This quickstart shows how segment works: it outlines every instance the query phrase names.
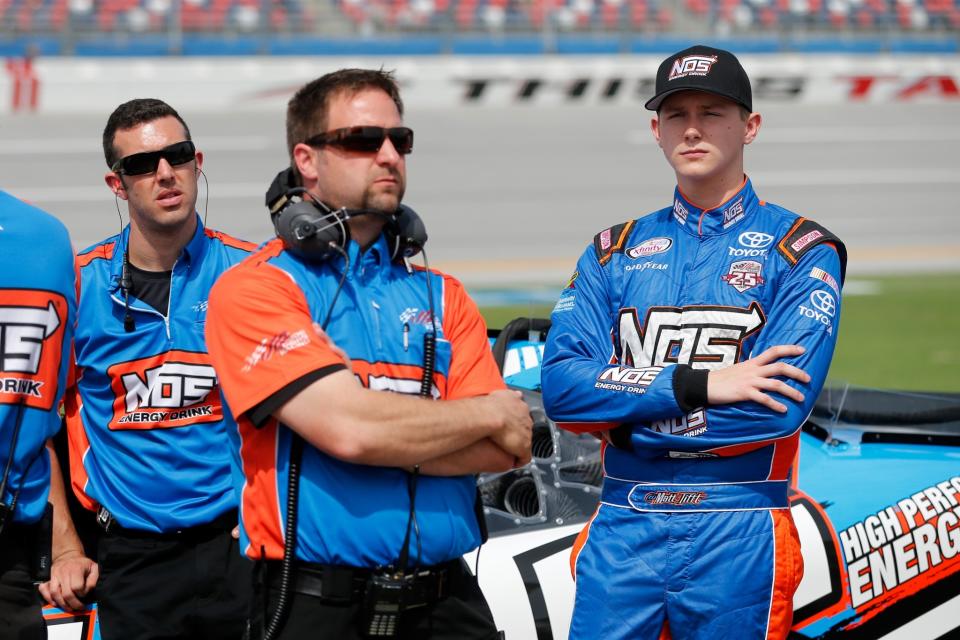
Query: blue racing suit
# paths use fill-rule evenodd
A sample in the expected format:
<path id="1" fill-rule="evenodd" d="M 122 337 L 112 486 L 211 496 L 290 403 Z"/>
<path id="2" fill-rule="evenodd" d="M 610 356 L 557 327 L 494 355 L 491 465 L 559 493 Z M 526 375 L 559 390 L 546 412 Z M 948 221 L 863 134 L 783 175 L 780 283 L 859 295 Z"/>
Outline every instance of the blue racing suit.
<path id="1" fill-rule="evenodd" d="M 563 428 L 581 432 L 604 432 L 604 483 L 600 507 L 574 546 L 572 560 L 578 590 L 570 638 L 655 638 L 667 626 L 674 638 L 784 638 L 792 621 L 792 595 L 803 573 L 798 540 L 789 512 L 787 495 L 801 427 L 823 385 L 836 342 L 845 253 L 842 243 L 826 229 L 781 207 L 759 201 L 747 179 L 738 192 L 721 206 L 704 211 L 676 190 L 672 206 L 601 232 L 580 258 L 577 269 L 555 307 L 542 370 L 543 398 L 548 415 Z M 789 409 L 784 415 L 750 401 L 716 406 L 707 405 L 707 372 L 728 367 L 782 343 L 802 345 L 806 353 L 787 361 L 810 374 L 810 384 L 787 381 L 806 395 L 801 403 L 778 397 Z"/>

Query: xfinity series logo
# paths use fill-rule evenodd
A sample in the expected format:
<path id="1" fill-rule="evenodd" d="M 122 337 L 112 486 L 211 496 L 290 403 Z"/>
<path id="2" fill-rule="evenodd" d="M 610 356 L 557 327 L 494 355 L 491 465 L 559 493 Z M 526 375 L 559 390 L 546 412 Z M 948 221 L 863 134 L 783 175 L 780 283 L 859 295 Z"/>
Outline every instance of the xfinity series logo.
<path id="1" fill-rule="evenodd" d="M 666 252 L 672 245 L 672 239 L 664 237 L 659 237 L 647 240 L 634 247 L 627 249 L 626 254 L 630 259 L 637 259 L 654 255 Z"/>
<path id="2" fill-rule="evenodd" d="M 0 289 L 0 404 L 23 404 L 30 407 L 48 410 L 52 408 L 57 391 L 67 306 L 66 299 L 60 294 L 48 291 L 28 289 Z"/>
<path id="3" fill-rule="evenodd" d="M 699 369 L 720 369 L 737 363 L 745 340 L 765 325 L 765 318 L 758 303 L 754 301 L 749 308 L 715 306 L 651 307 L 642 326 L 635 307 L 621 309 L 618 322 L 620 362 L 636 367 L 663 366 L 669 364 L 688 364 Z"/>
<path id="4" fill-rule="evenodd" d="M 114 411 L 109 427 L 115 430 L 138 429 L 175 428 L 194 424 L 220 421 L 223 416 L 220 395 L 216 390 L 218 381 L 207 354 L 174 350 L 160 355 L 114 365 L 107 370 L 115 396 Z"/>
<path id="5" fill-rule="evenodd" d="M 691 55 L 675 60 L 671 68 L 668 80 L 669 81 L 685 77 L 689 75 L 700 76 L 705 76 L 709 74 L 713 65 L 717 60 L 717 56 Z"/>

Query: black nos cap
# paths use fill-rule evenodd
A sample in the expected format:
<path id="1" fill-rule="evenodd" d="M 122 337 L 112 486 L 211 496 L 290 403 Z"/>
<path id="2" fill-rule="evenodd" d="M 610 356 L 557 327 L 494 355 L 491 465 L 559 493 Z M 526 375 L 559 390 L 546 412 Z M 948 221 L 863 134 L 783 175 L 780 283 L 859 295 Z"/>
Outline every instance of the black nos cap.
<path id="1" fill-rule="evenodd" d="M 656 80 L 656 95 L 645 104 L 646 109 L 657 111 L 665 98 L 674 93 L 685 90 L 696 90 L 712 93 L 730 99 L 752 112 L 752 93 L 749 78 L 737 58 L 730 52 L 703 45 L 696 45 L 668 57 L 659 65 Z"/>

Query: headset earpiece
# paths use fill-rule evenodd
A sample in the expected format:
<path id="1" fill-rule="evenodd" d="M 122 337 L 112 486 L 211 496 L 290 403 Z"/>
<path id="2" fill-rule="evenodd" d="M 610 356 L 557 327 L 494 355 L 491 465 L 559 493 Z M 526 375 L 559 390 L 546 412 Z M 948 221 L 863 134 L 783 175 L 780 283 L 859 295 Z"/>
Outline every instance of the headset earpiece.
<path id="1" fill-rule="evenodd" d="M 428 238 L 425 225 L 417 213 L 409 206 L 401 204 L 398 209 L 391 224 L 387 225 L 384 231 L 391 254 L 391 260 L 395 262 L 407 260 L 421 252 Z"/>

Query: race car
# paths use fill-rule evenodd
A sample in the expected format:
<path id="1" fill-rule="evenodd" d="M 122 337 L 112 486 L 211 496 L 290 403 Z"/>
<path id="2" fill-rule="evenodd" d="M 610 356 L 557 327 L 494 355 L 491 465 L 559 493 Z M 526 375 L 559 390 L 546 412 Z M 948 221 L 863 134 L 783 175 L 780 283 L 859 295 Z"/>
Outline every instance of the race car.
<path id="1" fill-rule="evenodd" d="M 805 575 L 794 597 L 794 638 L 928 640 L 960 636 L 960 463 L 960 394 L 911 393 L 827 386 L 801 433 L 798 474 L 791 496 L 791 509 L 801 540 Z M 492 350 L 508 385 L 522 391 L 534 421 L 532 463 L 503 474 L 482 474 L 478 480 L 490 540 L 465 560 L 476 573 L 505 640 L 559 640 L 567 638 L 575 591 L 568 558 L 574 539 L 598 505 L 602 476 L 599 441 L 592 436 L 563 432 L 546 416 L 540 396 L 540 366 L 549 320 L 520 318 L 491 333 Z M 45 610 L 51 640 L 98 640 L 95 605 L 83 613 L 66 612 L 50 607 Z"/>

